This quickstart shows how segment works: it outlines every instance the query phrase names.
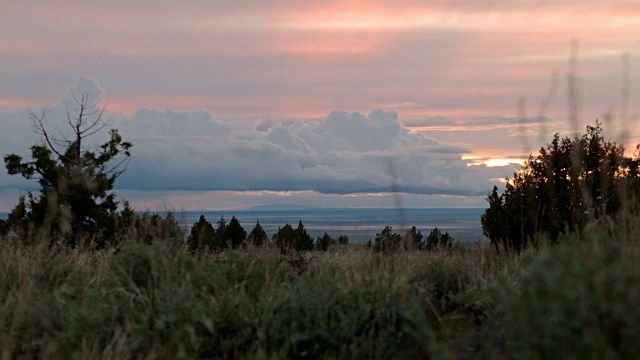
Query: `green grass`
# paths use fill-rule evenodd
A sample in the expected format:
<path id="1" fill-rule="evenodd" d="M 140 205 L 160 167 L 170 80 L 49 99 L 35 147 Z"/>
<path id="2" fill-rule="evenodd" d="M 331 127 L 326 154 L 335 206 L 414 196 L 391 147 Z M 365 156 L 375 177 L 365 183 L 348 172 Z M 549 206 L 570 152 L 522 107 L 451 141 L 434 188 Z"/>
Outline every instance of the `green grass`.
<path id="1" fill-rule="evenodd" d="M 640 248 L 637 244 L 638 222 L 630 219 L 594 225 L 581 240 L 569 237 L 561 245 L 526 251 L 521 255 L 496 251 L 487 246 L 472 250 L 404 252 L 384 256 L 364 247 L 339 246 L 330 251 L 304 253 L 303 261 L 293 262 L 273 248 L 255 248 L 194 256 L 159 240 L 153 245 L 123 245 L 119 251 L 81 251 L 40 246 L 26 247 L 5 240 L 0 247 L 0 349 L 3 358 L 81 358 L 104 359 L 139 358 L 412 358 L 526 358 L 631 358 L 640 351 L 637 339 L 640 334 Z"/>

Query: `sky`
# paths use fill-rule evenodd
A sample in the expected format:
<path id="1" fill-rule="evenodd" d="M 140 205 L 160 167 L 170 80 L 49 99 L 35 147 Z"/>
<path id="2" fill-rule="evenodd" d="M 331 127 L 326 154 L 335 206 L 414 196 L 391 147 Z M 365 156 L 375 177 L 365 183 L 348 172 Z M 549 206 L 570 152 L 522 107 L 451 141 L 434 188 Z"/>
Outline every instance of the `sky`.
<path id="1" fill-rule="evenodd" d="M 105 106 L 109 123 L 134 145 L 128 170 L 116 181 L 116 193 L 138 209 L 231 210 L 266 204 L 293 204 L 332 207 L 485 207 L 485 194 L 518 169 L 523 159 L 549 141 L 555 131 L 568 136 L 601 118 L 607 135 L 627 145 L 629 155 L 640 139 L 635 130 L 640 108 L 637 92 L 640 81 L 640 1 L 435 0 L 309 1 L 223 0 L 217 1 L 113 0 L 61 1 L 0 0 L 0 154 L 29 155 L 29 146 L 42 140 L 34 132 L 29 114 L 47 110 L 52 132 L 65 135 L 64 117 L 73 94 L 84 93 Z M 0 172 L 0 211 L 9 211 L 23 192 L 37 190 L 37 183 Z M 100 142 L 102 134 L 88 141 Z"/>

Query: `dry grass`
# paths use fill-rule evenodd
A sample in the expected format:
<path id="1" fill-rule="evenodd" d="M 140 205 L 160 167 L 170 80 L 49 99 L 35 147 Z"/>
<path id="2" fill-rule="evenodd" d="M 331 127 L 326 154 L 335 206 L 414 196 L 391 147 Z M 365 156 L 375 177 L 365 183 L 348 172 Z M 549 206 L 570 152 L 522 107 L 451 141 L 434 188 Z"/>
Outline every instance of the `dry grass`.
<path id="1" fill-rule="evenodd" d="M 472 325 L 493 305 L 487 289 L 501 277 L 513 277 L 520 269 L 520 258 L 511 254 L 496 255 L 485 247 L 472 251 L 403 252 L 390 256 L 379 255 L 364 247 L 338 246 L 331 251 L 304 253 L 301 262 L 293 262 L 273 248 L 252 248 L 196 257 L 165 244 L 123 246 L 120 251 L 82 251 L 53 248 L 46 246 L 26 247 L 5 242 L 0 248 L 0 348 L 5 357 L 47 358 L 198 357 L 368 357 L 381 358 L 409 356 L 419 358 L 456 353 L 449 346 L 462 342 L 482 325 Z"/>
<path id="2" fill-rule="evenodd" d="M 520 254 L 483 245 L 473 249 L 437 249 L 433 251 L 403 251 L 386 255 L 361 246 L 337 246 L 326 252 L 317 251 L 284 256 L 274 247 L 238 249 L 216 254 L 189 254 L 171 242 L 155 241 L 153 245 L 124 244 L 116 251 L 87 251 L 45 246 L 26 246 L 13 239 L 4 239 L 0 244 L 0 350 L 5 358 L 288 358 L 578 358 L 592 354 L 605 358 L 626 358 L 638 352 L 635 340 L 640 333 L 640 315 L 636 305 L 640 298 L 640 249 L 637 236 L 640 230 L 640 219 L 630 215 L 595 222 L 581 235 L 566 235 L 560 245 L 525 250 Z"/>

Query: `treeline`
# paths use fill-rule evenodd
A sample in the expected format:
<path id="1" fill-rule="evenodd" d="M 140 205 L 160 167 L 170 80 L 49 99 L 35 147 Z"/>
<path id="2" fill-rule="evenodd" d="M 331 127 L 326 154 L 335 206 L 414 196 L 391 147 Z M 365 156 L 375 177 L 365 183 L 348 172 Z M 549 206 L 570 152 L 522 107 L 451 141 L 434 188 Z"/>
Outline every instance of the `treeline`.
<path id="1" fill-rule="evenodd" d="M 604 219 L 616 220 L 620 215 L 636 215 L 640 202 L 640 145 L 637 146 L 633 157 L 624 156 L 625 147 L 613 141 L 604 139 L 601 123 L 597 120 L 594 125 L 587 126 L 585 135 L 561 138 L 557 132 L 550 143 L 540 149 L 538 156 L 531 155 L 519 171 L 506 180 L 506 189 L 501 195 L 496 186 L 487 197 L 489 206 L 481 217 L 483 232 L 495 246 L 518 249 L 531 245 L 536 246 L 545 239 L 557 244 L 563 233 L 582 234 L 590 223 Z"/>
<path id="2" fill-rule="evenodd" d="M 258 220 L 249 234 L 234 215 L 228 224 L 222 215 L 215 228 L 202 214 L 198 221 L 193 224 L 189 235 L 186 241 L 186 249 L 191 252 L 204 251 L 221 251 L 227 248 L 235 248 L 251 246 L 258 247 L 263 247 L 271 244 L 269 237 Z M 323 237 L 318 237 L 316 241 L 308 234 L 301 220 L 295 230 L 289 223 L 285 225 L 274 234 L 271 240 L 282 252 L 312 250 L 327 250 L 333 245 L 340 244 L 344 245 L 348 244 L 348 237 L 344 236 L 335 239 L 325 233 Z"/>
<path id="3" fill-rule="evenodd" d="M 341 235 L 335 238 L 325 232 L 323 236 L 314 239 L 306 230 L 301 220 L 296 228 L 289 224 L 285 224 L 270 238 L 258 220 L 250 233 L 244 229 L 237 218 L 233 216 L 228 224 L 222 215 L 215 227 L 202 214 L 198 221 L 193 224 L 185 244 L 187 250 L 194 253 L 201 251 L 218 252 L 228 248 L 234 249 L 247 246 L 260 247 L 272 245 L 276 247 L 284 254 L 293 252 L 317 250 L 326 251 L 336 246 L 349 245 L 349 238 L 345 235 Z M 403 235 L 393 232 L 391 226 L 386 226 L 373 240 L 369 240 L 367 246 L 384 253 L 390 253 L 402 250 L 425 250 L 460 248 L 461 244 L 453 239 L 447 232 L 442 233 L 436 226 L 425 239 L 420 231 L 414 226 Z"/>

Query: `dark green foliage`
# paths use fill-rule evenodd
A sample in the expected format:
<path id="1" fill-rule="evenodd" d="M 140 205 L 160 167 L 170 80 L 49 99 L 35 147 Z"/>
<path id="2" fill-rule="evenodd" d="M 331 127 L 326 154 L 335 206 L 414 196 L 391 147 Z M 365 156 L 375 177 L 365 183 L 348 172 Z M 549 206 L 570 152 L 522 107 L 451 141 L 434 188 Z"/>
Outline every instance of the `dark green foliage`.
<path id="1" fill-rule="evenodd" d="M 125 200 L 123 210 L 115 215 L 115 235 L 110 243 L 115 246 L 127 242 L 141 242 L 149 244 L 155 241 L 168 241 L 178 246 L 183 245 L 184 237 L 184 231 L 175 218 L 173 212 L 169 211 L 164 219 L 158 214 L 150 214 L 146 212 L 139 216 L 126 200 Z"/>
<path id="2" fill-rule="evenodd" d="M 298 233 L 299 243 L 299 250 L 312 250 L 314 246 L 314 242 L 312 237 L 308 234 L 301 220 L 300 220 L 297 228 L 296 231 Z"/>
<path id="3" fill-rule="evenodd" d="M 399 234 L 392 232 L 392 227 L 386 225 L 382 232 L 377 234 L 373 245 L 376 251 L 379 251 L 385 253 L 392 253 L 400 249 L 402 245 L 403 241 L 403 237 Z"/>
<path id="4" fill-rule="evenodd" d="M 223 243 L 226 243 L 226 239 L 225 239 L 227 227 L 227 223 L 223 215 L 222 215 L 220 219 L 217 223 L 217 227 L 215 231 L 216 232 L 216 236 L 221 239 Z"/>
<path id="5" fill-rule="evenodd" d="M 9 226 L 6 220 L 2 219 L 0 219 L 0 236 L 3 236 L 8 234 L 9 230 Z"/>
<path id="6" fill-rule="evenodd" d="M 411 226 L 413 227 L 407 231 L 403 239 L 403 244 L 404 242 L 405 249 L 411 250 L 412 249 L 419 250 L 424 249 L 425 245 L 423 241 L 423 236 L 420 231 L 415 226 Z"/>
<path id="7" fill-rule="evenodd" d="M 301 249 L 299 234 L 296 230 L 294 230 L 290 224 L 286 224 L 281 228 L 279 228 L 277 233 L 273 235 L 273 243 L 277 246 L 281 253 L 288 253 L 292 251 L 297 251 Z"/>
<path id="8" fill-rule="evenodd" d="M 187 238 L 186 245 L 187 250 L 191 252 L 202 251 L 220 251 L 224 248 L 224 244 L 217 235 L 211 223 L 201 214 L 199 221 L 193 224 L 189 237 Z"/>
<path id="9" fill-rule="evenodd" d="M 258 219 L 255 226 L 247 238 L 247 242 L 255 246 L 262 246 L 268 244 L 269 240 L 268 241 L 268 236 L 266 232 L 262 227 Z"/>
<path id="10" fill-rule="evenodd" d="M 36 225 L 35 224 L 27 222 L 27 207 L 26 202 L 24 196 L 20 196 L 18 203 L 12 210 L 7 219 L 6 224 L 7 229 L 15 234 L 17 238 L 25 240 L 27 239 L 27 235 L 30 231 L 28 230 Z"/>
<path id="11" fill-rule="evenodd" d="M 338 244 L 341 245 L 347 245 L 349 243 L 349 239 L 348 236 L 344 235 L 340 235 L 337 240 Z"/>
<path id="12" fill-rule="evenodd" d="M 21 176 L 27 179 L 37 179 L 40 186 L 40 194 L 36 196 L 28 192 L 28 203 L 22 198 L 11 214 L 10 227 L 23 239 L 42 239 L 54 244 L 72 247 L 79 245 L 89 245 L 100 248 L 113 238 L 114 230 L 114 217 L 117 206 L 114 195 L 111 191 L 117 177 L 125 170 L 132 144 L 123 141 L 117 130 L 113 129 L 109 131 L 109 140 L 98 147 L 96 151 L 89 150 L 85 143 L 86 138 L 103 129 L 107 124 L 102 118 L 104 109 L 97 108 L 97 104 L 90 104 L 86 93 L 74 98 L 76 102 L 75 117 L 67 116 L 72 133 L 71 137 L 54 138 L 46 126 L 46 111 L 41 115 L 32 114 L 36 132 L 43 136 L 43 143 L 31 146 L 31 161 L 23 161 L 22 157 L 14 154 L 6 155 L 4 159 L 8 174 Z"/>
<path id="13" fill-rule="evenodd" d="M 171 359 L 218 358 L 256 358 L 275 359 L 326 358 L 369 359 L 392 358 L 408 359 L 447 358 L 438 339 L 435 320 L 429 316 L 431 310 L 423 306 L 425 293 L 413 291 L 401 272 L 392 272 L 378 261 L 365 261 L 367 272 L 356 273 L 357 267 L 344 260 L 344 269 L 329 262 L 312 274 L 300 276 L 285 262 L 274 261 L 280 257 L 263 249 L 256 253 L 229 257 L 222 261 L 216 256 L 193 257 L 183 252 L 174 252 L 157 242 L 149 246 L 126 244 L 118 252 L 84 253 L 77 251 L 7 253 L 4 247 L 0 253 L 0 303 L 5 311 L 0 312 L 0 348 L 6 358 L 71 359 L 98 358 L 167 358 Z M 365 258 L 349 258 L 357 263 Z"/>
<path id="14" fill-rule="evenodd" d="M 316 283 L 300 282 L 292 283 L 292 289 L 269 304 L 261 325 L 269 338 L 267 353 L 283 352 L 280 357 L 292 359 L 342 358 L 351 359 L 372 359 L 385 358 L 414 359 L 441 358 L 445 355 L 439 351 L 435 341 L 435 334 L 430 325 L 424 309 L 417 303 L 407 304 L 396 294 L 389 292 L 389 288 L 384 284 L 368 280 L 362 285 L 347 290 L 341 286 L 343 280 L 338 278 L 320 278 Z"/>
<path id="15" fill-rule="evenodd" d="M 237 248 L 247 237 L 247 233 L 234 215 L 229 223 L 226 227 L 224 234 L 224 242 L 230 242 L 233 248 Z"/>
<path id="16" fill-rule="evenodd" d="M 487 199 L 489 206 L 481 217 L 481 222 L 483 231 L 483 235 L 490 239 L 492 243 L 496 246 L 499 244 L 506 248 L 508 245 L 507 241 L 508 239 L 508 235 L 507 228 L 503 222 L 507 220 L 506 211 L 504 204 L 504 195 L 499 195 L 497 186 L 494 186 L 492 192 L 488 195 Z"/>
<path id="17" fill-rule="evenodd" d="M 586 134 L 572 139 L 567 137 L 561 139 L 557 133 L 551 143 L 540 149 L 537 157 L 530 156 L 523 167 L 511 179 L 507 179 L 506 190 L 502 195 L 498 195 L 496 187 L 488 196 L 489 207 L 482 217 L 483 233 L 490 238 L 492 243 L 520 249 L 538 233 L 545 233 L 553 242 L 557 242 L 560 234 L 565 230 L 581 232 L 588 223 L 605 215 L 613 216 L 625 207 L 631 211 L 635 209 L 640 188 L 640 159 L 625 157 L 623 146 L 604 139 L 600 122 L 596 121 L 595 126 L 587 126 Z"/>
<path id="18" fill-rule="evenodd" d="M 318 237 L 316 241 L 315 248 L 317 250 L 326 251 L 332 246 L 336 244 L 337 244 L 337 240 L 332 238 L 329 234 L 325 232 L 325 233 L 322 237 Z"/>
<path id="19" fill-rule="evenodd" d="M 176 243 L 181 245 L 184 240 L 184 229 L 180 225 L 174 215 L 173 211 L 169 211 L 165 217 L 161 222 L 161 239 L 174 241 Z"/>
<path id="20" fill-rule="evenodd" d="M 273 235 L 273 242 L 279 248 L 282 253 L 289 253 L 293 251 L 297 252 L 307 250 L 313 250 L 314 246 L 313 238 L 308 234 L 301 220 L 298 226 L 295 230 L 290 224 L 287 224 L 281 228 L 279 228 L 277 233 Z"/>
<path id="21" fill-rule="evenodd" d="M 637 264 L 640 260 L 637 244 L 637 235 L 631 235 L 631 244 L 615 237 L 624 233 L 623 226 L 616 226 L 613 231 L 590 227 L 584 239 L 564 237 L 559 246 L 548 248 L 546 252 L 531 260 L 527 270 L 523 275 L 520 285 L 505 292 L 503 299 L 505 318 L 501 331 L 508 353 L 519 359 L 636 359 L 640 350 L 640 306 L 640 268 Z"/>
<path id="22" fill-rule="evenodd" d="M 454 239 L 446 232 L 442 233 L 436 226 L 429 234 L 426 239 L 426 243 L 425 246 L 427 250 L 432 250 L 438 248 L 451 248 L 454 244 Z"/>
<path id="23" fill-rule="evenodd" d="M 343 235 L 340 236 L 336 239 L 325 233 L 322 237 L 318 237 L 315 244 L 314 248 L 317 250 L 326 251 L 332 247 L 336 245 L 347 245 L 349 240 L 347 236 Z"/>

